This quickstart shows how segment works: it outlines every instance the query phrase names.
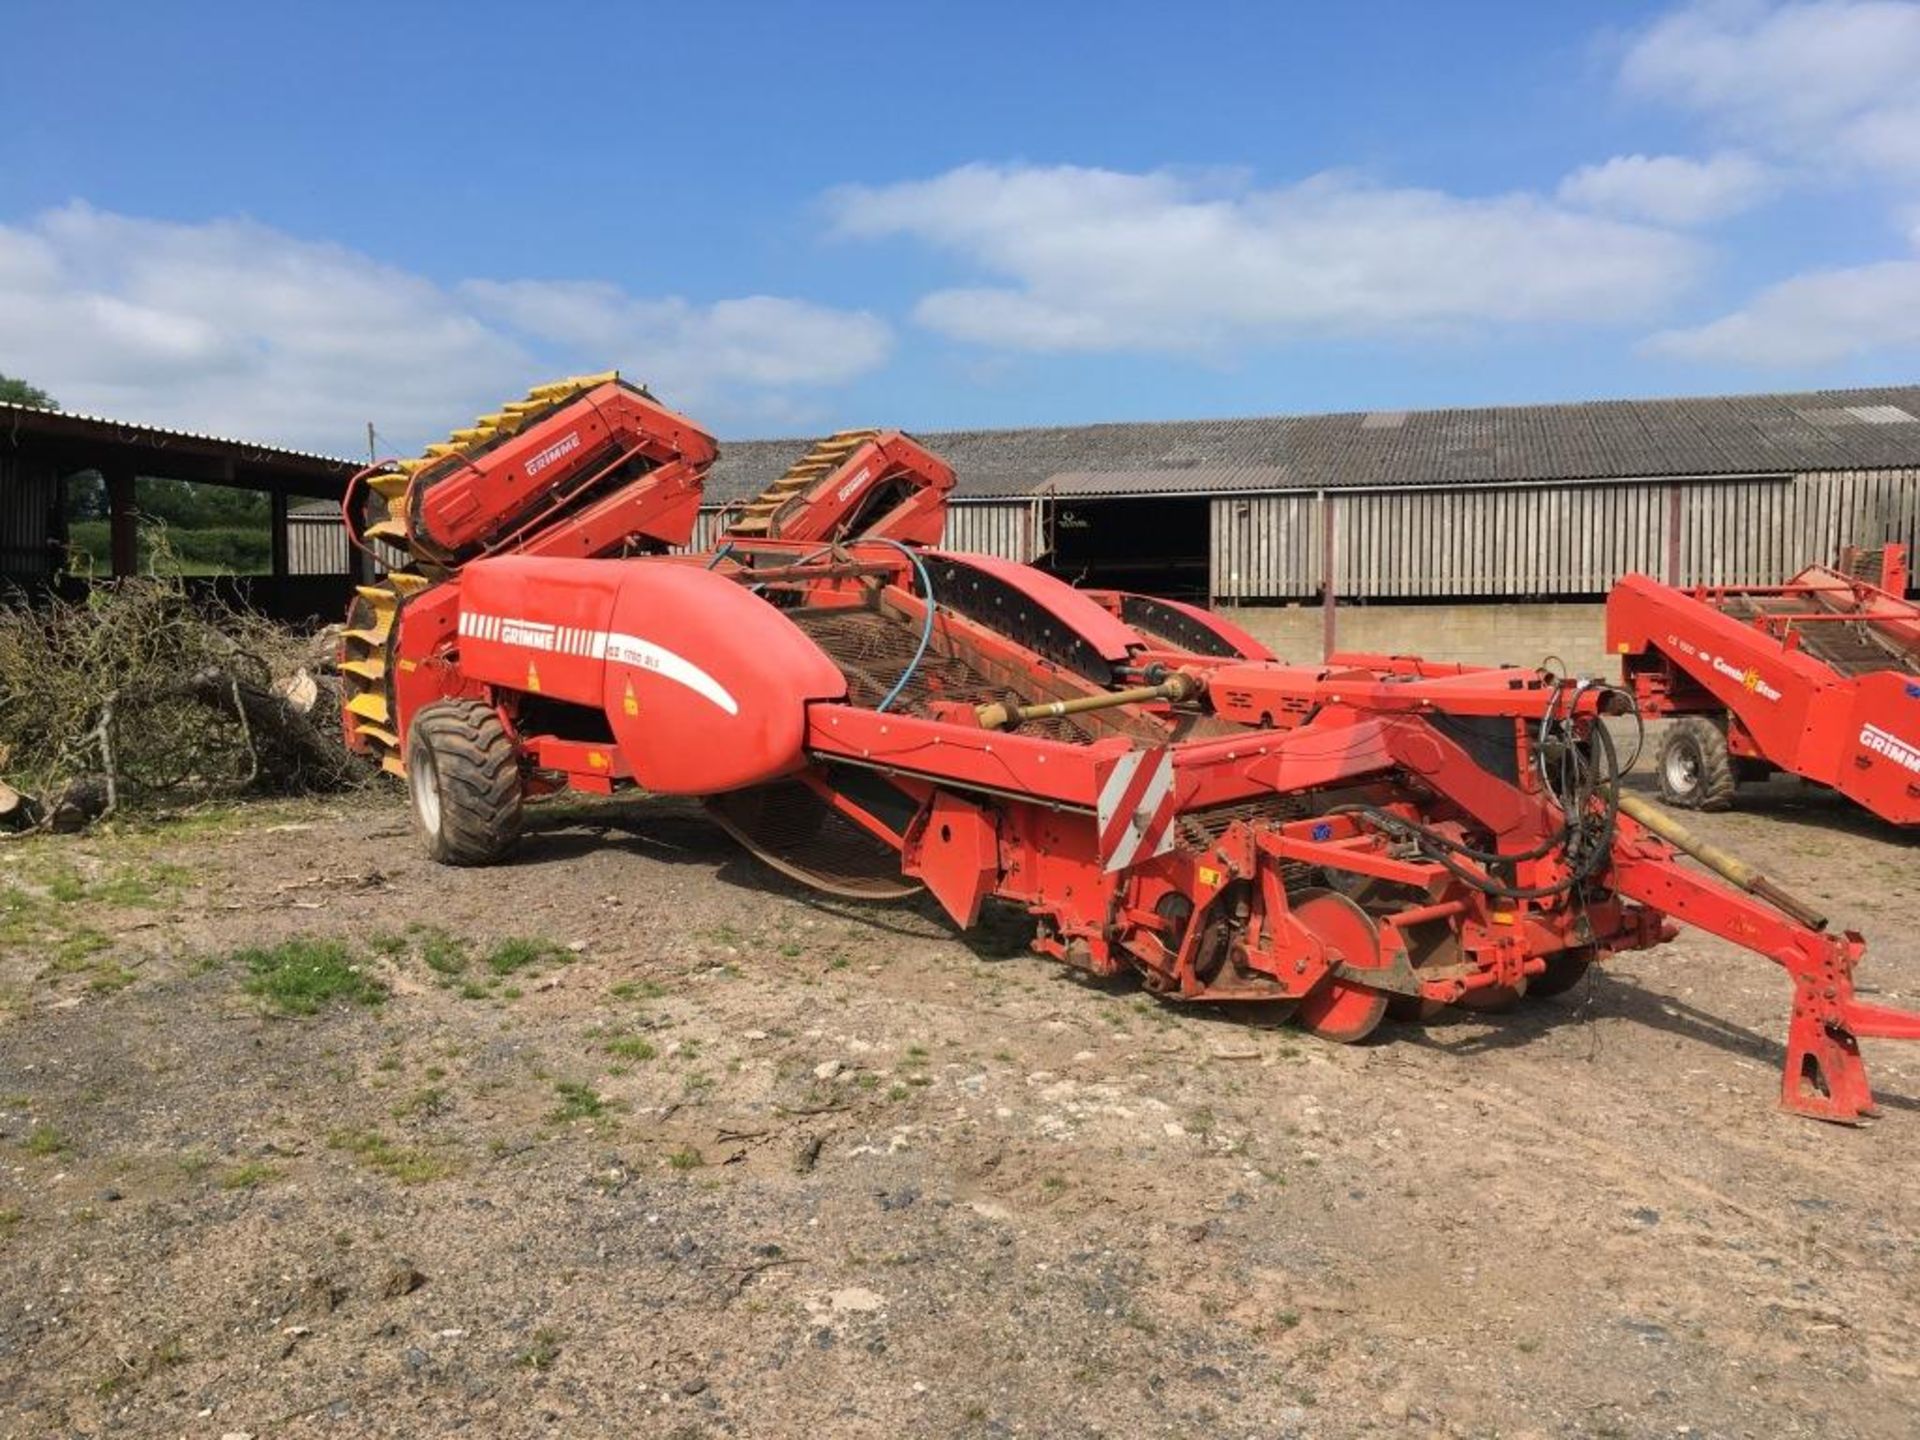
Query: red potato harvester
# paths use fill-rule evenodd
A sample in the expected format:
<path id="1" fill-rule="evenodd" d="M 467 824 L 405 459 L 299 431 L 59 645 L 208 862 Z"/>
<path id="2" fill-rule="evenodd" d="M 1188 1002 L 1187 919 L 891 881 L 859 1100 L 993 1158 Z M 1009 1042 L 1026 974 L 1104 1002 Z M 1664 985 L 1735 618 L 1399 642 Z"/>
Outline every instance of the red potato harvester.
<path id="1" fill-rule="evenodd" d="M 1811 566 L 1782 586 L 1675 588 L 1636 574 L 1622 578 L 1608 597 L 1608 637 L 1644 714 L 1677 718 L 1663 739 L 1656 767 L 1663 799 L 1686 808 L 1725 809 L 1733 803 L 1738 782 L 1783 771 L 1831 788 L 1893 824 L 1920 826 L 1920 607 L 1904 599 L 1908 575 L 1905 546 L 1889 545 L 1878 551 L 1848 551 L 1838 567 Z"/>
<path id="2" fill-rule="evenodd" d="M 1317 666 L 1281 665 L 1240 629 L 1203 609 L 1138 595 L 1080 591 L 1020 563 L 937 550 L 952 470 L 899 432 L 851 431 L 824 440 L 733 519 L 708 553 L 685 554 L 714 440 L 636 387 L 608 374 L 545 386 L 414 459 L 373 467 L 351 486 L 345 509 L 356 542 L 392 546 L 393 570 L 358 593 L 342 648 L 348 742 L 407 780 L 428 851 L 447 864 L 487 864 L 514 844 L 525 800 L 565 789 L 699 795 L 723 827 L 785 874 L 841 894 L 883 898 L 925 887 L 962 927 L 992 898 L 1028 910 L 1038 952 L 1100 976 L 1129 972 L 1167 1001 L 1264 1001 L 1327 1040 L 1360 1041 L 1391 1011 L 1412 1018 L 1449 1004 L 1489 1010 L 1567 989 L 1608 953 L 1662 943 L 1682 920 L 1761 953 L 1787 970 L 1795 992 L 1781 1102 L 1800 1114 L 1853 1123 L 1875 1113 L 1857 1039 L 1920 1038 L 1920 1018 L 1857 999 L 1851 979 L 1864 945 L 1618 786 L 1619 764 L 1600 715 L 1632 706 L 1621 689 L 1530 672 L 1356 656 Z"/>

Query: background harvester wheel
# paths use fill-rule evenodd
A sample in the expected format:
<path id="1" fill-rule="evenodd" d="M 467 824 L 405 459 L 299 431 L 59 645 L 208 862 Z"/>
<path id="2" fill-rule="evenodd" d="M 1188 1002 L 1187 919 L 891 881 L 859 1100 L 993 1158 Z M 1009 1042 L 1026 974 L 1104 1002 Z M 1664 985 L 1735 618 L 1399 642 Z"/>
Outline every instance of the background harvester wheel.
<path id="1" fill-rule="evenodd" d="M 1732 761 L 1723 731 L 1705 717 L 1689 716 L 1674 723 L 1662 739 L 1655 762 L 1661 799 L 1675 807 L 1713 811 L 1731 808 L 1736 786 Z"/>
<path id="2" fill-rule="evenodd" d="M 505 856 L 518 838 L 522 823 L 522 780 L 515 745 L 493 709 L 480 701 L 443 700 L 422 707 L 409 726 L 406 769 L 414 818 L 431 858 L 442 863 L 463 866 L 487 865 Z"/>

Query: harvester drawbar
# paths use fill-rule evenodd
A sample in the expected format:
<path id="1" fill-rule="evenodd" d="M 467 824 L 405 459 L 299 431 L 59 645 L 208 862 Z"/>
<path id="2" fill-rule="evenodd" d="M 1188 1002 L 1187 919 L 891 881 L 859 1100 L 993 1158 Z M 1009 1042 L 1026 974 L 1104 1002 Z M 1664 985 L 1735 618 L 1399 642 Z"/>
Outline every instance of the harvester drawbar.
<path id="1" fill-rule="evenodd" d="M 1863 943 L 1619 789 L 1620 764 L 1601 716 L 1632 708 L 1625 691 L 1533 672 L 1356 656 L 1317 666 L 1284 665 L 1210 611 L 1144 596 L 1081 592 L 1026 565 L 937 549 L 952 471 L 899 432 L 848 432 L 823 442 L 699 553 L 683 553 L 713 441 L 637 388 L 606 375 L 544 388 L 419 459 L 375 468 L 348 496 L 349 530 L 404 546 L 413 562 L 360 592 L 346 642 L 348 740 L 406 777 L 429 852 L 450 864 L 488 864 L 514 844 L 525 800 L 565 788 L 698 795 L 730 833 L 786 874 L 840 893 L 879 897 L 923 887 L 964 927 L 993 899 L 1027 910 L 1039 952 L 1096 975 L 1130 974 L 1166 1000 L 1263 1002 L 1331 1041 L 1363 1040 L 1390 1014 L 1415 1019 L 1448 1004 L 1491 1010 L 1567 989 L 1606 954 L 1661 943 L 1682 920 L 1757 951 L 1786 969 L 1794 990 L 1782 1104 L 1817 1118 L 1853 1123 L 1874 1113 L 1857 1038 L 1920 1038 L 1920 1018 L 1858 1000 L 1851 982 Z"/>

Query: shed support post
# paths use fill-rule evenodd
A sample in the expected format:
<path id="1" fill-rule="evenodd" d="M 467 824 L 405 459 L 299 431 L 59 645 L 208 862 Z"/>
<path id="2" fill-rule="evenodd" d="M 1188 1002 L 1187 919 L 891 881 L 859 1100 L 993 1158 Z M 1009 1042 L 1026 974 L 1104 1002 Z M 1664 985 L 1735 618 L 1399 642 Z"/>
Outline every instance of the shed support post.
<path id="1" fill-rule="evenodd" d="M 135 503 L 135 477 L 130 469 L 117 466 L 105 472 L 109 511 L 110 567 L 113 578 L 133 577 L 138 571 L 138 533 Z"/>
<path id="2" fill-rule="evenodd" d="M 1681 556 L 1681 530 L 1683 511 L 1683 500 L 1680 486 L 1671 483 L 1666 486 L 1667 504 L 1666 527 L 1666 567 L 1665 584 L 1676 587 L 1680 586 Z"/>
<path id="3" fill-rule="evenodd" d="M 1321 524 L 1322 573 L 1321 577 L 1322 603 L 1323 660 L 1329 660 L 1337 649 L 1337 616 L 1335 534 L 1333 499 L 1324 490 L 1318 496 Z"/>
<path id="4" fill-rule="evenodd" d="M 282 490 L 269 491 L 270 513 L 271 574 L 277 580 L 286 579 L 289 569 L 288 497 Z"/>

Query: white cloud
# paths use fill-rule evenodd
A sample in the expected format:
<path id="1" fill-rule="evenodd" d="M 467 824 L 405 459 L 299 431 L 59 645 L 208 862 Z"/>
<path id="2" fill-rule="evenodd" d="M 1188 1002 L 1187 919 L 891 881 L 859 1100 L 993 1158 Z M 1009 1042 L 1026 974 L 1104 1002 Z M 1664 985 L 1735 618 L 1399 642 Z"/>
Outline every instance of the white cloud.
<path id="1" fill-rule="evenodd" d="M 522 281 L 473 281 L 461 286 L 463 296 L 479 311 L 540 339 L 596 353 L 646 353 L 658 373 L 672 373 L 702 390 L 717 381 L 736 381 L 773 389 L 848 381 L 882 364 L 891 349 L 891 334 L 885 323 L 868 313 L 839 311 L 796 300 L 765 296 L 726 300 L 702 308 L 677 298 L 653 300 L 629 297 L 616 286 L 598 282 Z"/>
<path id="2" fill-rule="evenodd" d="M 1825 365 L 1877 350 L 1920 348 L 1920 260 L 1898 260 L 1800 275 L 1764 289 L 1743 308 L 1699 327 L 1671 330 L 1651 337 L 1646 347 L 1654 352 L 1697 361 L 1786 368 Z"/>
<path id="3" fill-rule="evenodd" d="M 1721 152 L 1702 161 L 1680 156 L 1623 155 L 1574 171 L 1561 182 L 1557 194 L 1562 202 L 1598 211 L 1682 227 L 1707 224 L 1743 211 L 1766 197 L 1774 182 L 1768 169 L 1749 156 L 1736 152 Z"/>
<path id="4" fill-rule="evenodd" d="M 1497 322 L 1618 322 L 1651 313 L 1687 284 L 1701 261 L 1696 243 L 1662 230 L 1571 211 L 1528 194 L 1469 200 L 1430 190 L 1383 188 L 1337 173 L 1266 191 L 1220 177 L 975 164 L 924 181 L 841 188 L 828 199 L 842 236 L 914 238 L 956 254 L 998 282 L 932 292 L 916 307 L 919 320 L 956 338 L 1024 349 L 1186 351 L 1312 335 L 1408 335 Z"/>
<path id="5" fill-rule="evenodd" d="M 1725 133 L 1805 162 L 1920 175 L 1920 5 L 1892 0 L 1825 0 L 1821 3 L 1775 5 L 1746 0 L 1702 0 L 1667 15 L 1639 35 L 1624 55 L 1620 77 L 1629 90 L 1672 101 L 1704 115 Z"/>
<path id="6" fill-rule="evenodd" d="M 616 367 L 651 384 L 665 399 L 715 427 L 792 414 L 797 394 L 847 381 L 885 359 L 889 333 L 876 318 L 767 296 L 700 305 L 678 298 L 642 299 L 611 285 L 523 281 L 473 282 L 451 288 L 338 245 L 303 240 L 243 219 L 183 224 L 120 216 L 75 203 L 18 225 L 0 225 L 0 370 L 26 377 L 71 408 L 355 454 L 369 418 L 389 440 L 410 447 L 555 374 Z"/>

